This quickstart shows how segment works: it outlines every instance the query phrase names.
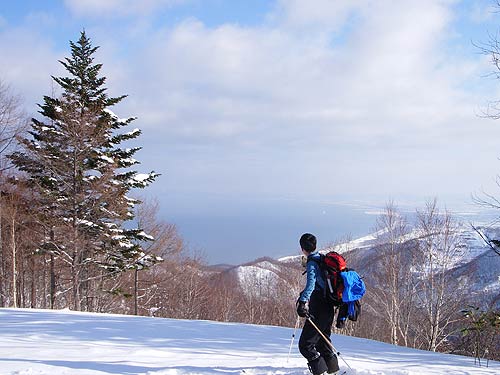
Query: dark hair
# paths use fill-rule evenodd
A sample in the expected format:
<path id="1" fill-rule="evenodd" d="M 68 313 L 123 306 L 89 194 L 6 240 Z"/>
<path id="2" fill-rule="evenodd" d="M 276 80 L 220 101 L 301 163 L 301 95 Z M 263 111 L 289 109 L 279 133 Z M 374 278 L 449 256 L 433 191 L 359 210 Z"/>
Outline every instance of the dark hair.
<path id="1" fill-rule="evenodd" d="M 309 233 L 304 233 L 301 237 L 299 241 L 301 248 L 309 253 L 315 251 L 316 249 L 317 240 L 315 236 Z"/>

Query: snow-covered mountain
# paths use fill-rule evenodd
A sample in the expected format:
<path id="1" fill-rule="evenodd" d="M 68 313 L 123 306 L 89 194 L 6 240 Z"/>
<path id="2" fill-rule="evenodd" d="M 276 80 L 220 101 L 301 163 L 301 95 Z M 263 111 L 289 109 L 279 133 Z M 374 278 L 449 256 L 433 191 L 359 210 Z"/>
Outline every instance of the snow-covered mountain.
<path id="1" fill-rule="evenodd" d="M 225 268 L 221 273 L 226 283 L 239 286 L 242 292 L 247 295 L 253 295 L 273 297 L 279 287 L 279 283 L 287 281 L 287 276 L 291 273 L 283 261 L 267 258 L 260 258 L 254 261 L 240 265 Z M 297 265 L 293 265 L 297 268 Z"/>
<path id="2" fill-rule="evenodd" d="M 0 309 L 0 375 L 184 375 L 188 374 L 229 375 L 304 375 L 309 374 L 305 361 L 298 352 L 296 339 L 291 346 L 293 329 L 289 328 L 203 321 L 166 319 L 52 310 Z M 485 361 L 480 368 L 473 358 L 422 351 L 395 346 L 370 340 L 332 334 L 333 344 L 341 354 L 340 366 L 345 375 L 443 375 L 491 375 L 500 373 L 500 363 L 490 361 L 487 368 Z"/>
<path id="3" fill-rule="evenodd" d="M 485 301 L 500 306 L 500 257 L 489 248 L 479 234 L 469 225 L 464 224 L 458 227 L 457 233 L 460 250 L 459 254 L 452 259 L 449 272 L 458 278 L 467 276 L 469 280 L 468 285 L 472 296 L 481 301 Z M 290 275 L 290 267 L 296 268 L 298 275 L 301 270 L 301 255 L 291 255 L 274 260 L 269 258 L 263 258 L 239 266 L 226 268 L 222 272 L 227 279 L 234 283 L 238 284 L 245 293 L 252 293 L 266 284 L 277 285 L 280 279 L 284 282 L 289 283 L 291 279 L 283 279 Z M 369 273 L 369 269 L 375 267 L 380 260 L 377 249 L 384 237 L 384 231 L 379 232 L 320 250 L 324 252 L 332 250 L 345 254 L 348 260 L 354 260 L 354 266 L 359 273 L 365 276 Z M 500 238 L 500 228 L 483 228 L 487 235 L 493 238 Z M 408 242 L 418 240 L 421 235 L 416 229 L 405 236 L 404 241 Z"/>

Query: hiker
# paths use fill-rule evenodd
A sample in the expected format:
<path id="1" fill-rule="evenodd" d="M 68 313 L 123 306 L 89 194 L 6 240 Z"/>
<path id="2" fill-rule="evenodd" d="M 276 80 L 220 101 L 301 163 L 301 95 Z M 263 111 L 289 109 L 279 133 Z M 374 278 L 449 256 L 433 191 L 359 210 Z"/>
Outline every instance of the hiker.
<path id="1" fill-rule="evenodd" d="M 327 300 L 324 293 L 325 287 L 325 281 L 319 269 L 319 263 L 320 255 L 316 248 L 317 241 L 315 236 L 309 233 L 305 233 L 301 237 L 299 242 L 303 253 L 307 258 L 306 270 L 307 278 L 306 287 L 300 294 L 297 304 L 297 314 L 301 317 L 310 318 L 316 325 L 327 339 L 330 340 L 331 329 L 334 318 L 334 307 L 331 301 Z M 332 374 L 339 370 L 338 361 L 330 346 L 308 319 L 305 322 L 298 344 L 300 353 L 307 359 L 309 369 L 313 375 L 319 375 L 325 372 Z"/>

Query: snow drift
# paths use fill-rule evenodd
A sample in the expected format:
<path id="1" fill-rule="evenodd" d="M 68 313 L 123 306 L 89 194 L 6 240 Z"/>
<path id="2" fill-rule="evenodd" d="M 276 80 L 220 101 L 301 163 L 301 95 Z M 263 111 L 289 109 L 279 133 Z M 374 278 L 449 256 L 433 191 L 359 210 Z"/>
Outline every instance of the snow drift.
<path id="1" fill-rule="evenodd" d="M 293 329 L 288 328 L 202 321 L 179 320 L 78 312 L 19 309 L 0 309 L 0 374 L 17 375 L 91 375 L 118 374 L 125 375 L 238 374 L 274 374 L 289 375 L 308 374 L 305 361 L 298 352 L 295 340 L 290 356 L 287 360 Z M 341 370 L 347 370 L 347 374 L 393 375 L 440 374 L 480 375 L 500 373 L 500 362 L 490 362 L 488 367 L 475 365 L 473 358 L 428 352 L 405 348 L 369 340 L 337 335 L 332 335 L 333 343 L 353 370 L 348 369 L 340 359 Z"/>

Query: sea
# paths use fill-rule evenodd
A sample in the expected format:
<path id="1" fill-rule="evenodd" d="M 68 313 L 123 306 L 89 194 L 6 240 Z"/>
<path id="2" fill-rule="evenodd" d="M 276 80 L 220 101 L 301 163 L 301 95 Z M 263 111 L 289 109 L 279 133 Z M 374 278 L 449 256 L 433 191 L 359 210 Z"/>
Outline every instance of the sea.
<path id="1" fill-rule="evenodd" d="M 187 251 L 203 260 L 209 265 L 226 264 L 237 265 L 246 263 L 262 257 L 278 258 L 286 256 L 300 254 L 299 239 L 302 234 L 308 232 L 314 234 L 318 239 L 319 248 L 362 237 L 376 231 L 378 218 L 383 213 L 386 203 L 372 203 L 368 201 L 341 199 L 320 199 L 256 198 L 207 195 L 187 195 L 177 194 L 162 202 L 162 214 L 168 222 L 175 224 L 186 245 Z M 467 208 L 458 210 L 461 218 L 467 220 L 477 217 L 477 207 L 468 203 Z M 414 218 L 418 203 L 406 202 L 399 207 L 400 212 Z"/>

